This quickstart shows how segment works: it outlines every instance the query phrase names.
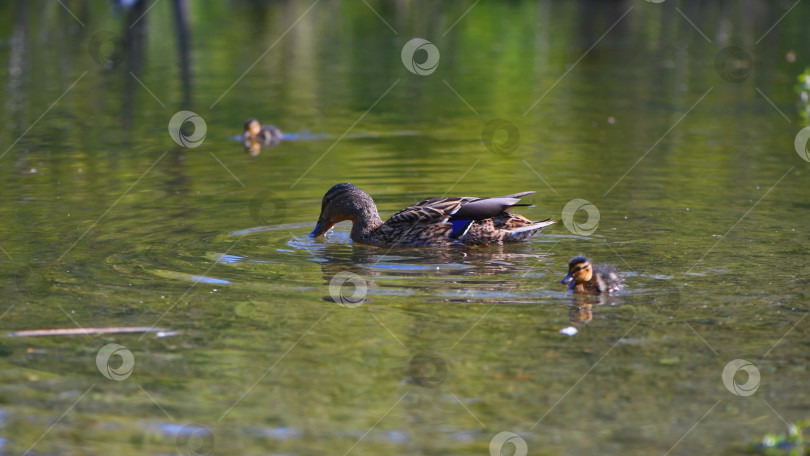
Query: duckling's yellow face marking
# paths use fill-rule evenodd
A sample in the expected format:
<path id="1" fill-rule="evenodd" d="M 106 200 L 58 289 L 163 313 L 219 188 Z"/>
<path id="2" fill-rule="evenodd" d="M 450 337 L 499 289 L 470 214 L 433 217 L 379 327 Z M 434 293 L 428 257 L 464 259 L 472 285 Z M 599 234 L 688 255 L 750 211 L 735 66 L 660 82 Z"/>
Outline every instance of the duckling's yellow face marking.
<path id="1" fill-rule="evenodd" d="M 246 153 L 251 156 L 258 156 L 261 151 L 261 144 L 257 141 L 257 137 L 261 130 L 261 124 L 255 119 L 248 119 L 244 125 L 245 130 L 242 138 Z"/>
<path id="2" fill-rule="evenodd" d="M 587 282 L 591 280 L 593 276 L 593 269 L 591 263 L 586 261 L 587 262 L 583 262 L 570 265 L 569 270 L 569 275 L 571 275 L 576 283 L 583 283 Z"/>
<path id="3" fill-rule="evenodd" d="M 245 131 L 250 134 L 250 135 L 255 136 L 259 134 L 261 130 L 261 126 L 259 122 L 255 119 L 252 119 L 246 123 L 245 127 Z"/>

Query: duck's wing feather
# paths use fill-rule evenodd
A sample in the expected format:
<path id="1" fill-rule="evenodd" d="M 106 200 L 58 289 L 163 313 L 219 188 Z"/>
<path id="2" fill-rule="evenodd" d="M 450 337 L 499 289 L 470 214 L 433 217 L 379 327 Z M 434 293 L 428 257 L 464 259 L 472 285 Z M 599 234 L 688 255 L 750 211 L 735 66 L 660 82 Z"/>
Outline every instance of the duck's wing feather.
<path id="1" fill-rule="evenodd" d="M 433 198 L 422 201 L 406 208 L 391 216 L 385 223 L 390 226 L 443 223 L 447 221 L 467 202 L 478 198 L 460 197 L 456 198 Z"/>
<path id="2" fill-rule="evenodd" d="M 430 224 L 461 220 L 471 221 L 482 220 L 496 216 L 512 207 L 521 206 L 519 202 L 521 197 L 535 193 L 531 191 L 490 198 L 470 197 L 459 197 L 431 198 L 419 202 L 394 214 L 386 223 L 392 226 L 401 225 Z"/>
<path id="3" fill-rule="evenodd" d="M 530 191 L 497 197 L 487 198 L 477 198 L 471 199 L 461 206 L 452 216 L 452 220 L 482 220 L 496 216 L 515 206 L 529 206 L 526 204 L 519 204 L 520 198 L 536 192 Z"/>

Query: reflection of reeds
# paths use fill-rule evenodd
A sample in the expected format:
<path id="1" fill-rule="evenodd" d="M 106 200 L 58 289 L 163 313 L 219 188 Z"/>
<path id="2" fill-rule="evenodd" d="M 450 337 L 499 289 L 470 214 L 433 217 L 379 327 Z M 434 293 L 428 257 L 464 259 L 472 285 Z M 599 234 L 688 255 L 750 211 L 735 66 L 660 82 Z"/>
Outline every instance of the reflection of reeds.
<path id="1" fill-rule="evenodd" d="M 799 97 L 799 115 L 805 125 L 810 125 L 810 67 L 807 67 L 803 73 L 798 76 L 798 81 L 796 87 Z"/>

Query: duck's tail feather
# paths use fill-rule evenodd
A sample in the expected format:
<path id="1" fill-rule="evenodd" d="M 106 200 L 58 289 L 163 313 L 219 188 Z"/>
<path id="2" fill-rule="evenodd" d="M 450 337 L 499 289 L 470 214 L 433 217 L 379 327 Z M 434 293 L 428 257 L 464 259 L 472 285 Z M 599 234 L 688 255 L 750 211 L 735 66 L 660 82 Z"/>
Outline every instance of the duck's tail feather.
<path id="1" fill-rule="evenodd" d="M 546 219 L 546 220 L 535 222 L 530 225 L 525 226 L 509 230 L 510 232 L 515 233 L 519 233 L 527 231 L 531 231 L 541 229 L 553 224 L 557 222 L 552 219 Z"/>
<path id="2" fill-rule="evenodd" d="M 535 222 L 529 225 L 524 226 L 508 230 L 504 240 L 506 242 L 519 242 L 530 238 L 541 231 L 548 226 L 555 223 L 555 221 L 551 219 Z"/>
<path id="3" fill-rule="evenodd" d="M 521 192 L 508 195 L 505 195 L 497 198 L 514 198 L 518 199 L 528 195 L 536 193 L 535 191 L 528 191 L 526 192 Z"/>

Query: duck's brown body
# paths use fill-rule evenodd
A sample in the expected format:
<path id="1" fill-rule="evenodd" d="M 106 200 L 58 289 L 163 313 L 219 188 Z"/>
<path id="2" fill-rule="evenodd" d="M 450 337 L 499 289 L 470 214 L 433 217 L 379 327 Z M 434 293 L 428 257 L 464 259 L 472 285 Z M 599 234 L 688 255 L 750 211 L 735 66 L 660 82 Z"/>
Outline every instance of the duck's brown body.
<path id="1" fill-rule="evenodd" d="M 475 245 L 497 244 L 524 241 L 555 221 L 549 220 L 534 222 L 524 217 L 506 212 L 509 208 L 519 205 L 519 198 L 534 192 L 527 192 L 492 198 L 457 197 L 449 198 L 433 198 L 419 202 L 395 214 L 385 222 L 380 218 L 374 202 L 368 194 L 352 184 L 345 183 L 333 186 L 324 196 L 320 218 L 311 236 L 317 237 L 329 230 L 336 223 L 346 220 L 353 221 L 351 237 L 354 241 L 373 245 L 406 246 L 444 245 L 456 243 Z"/>

